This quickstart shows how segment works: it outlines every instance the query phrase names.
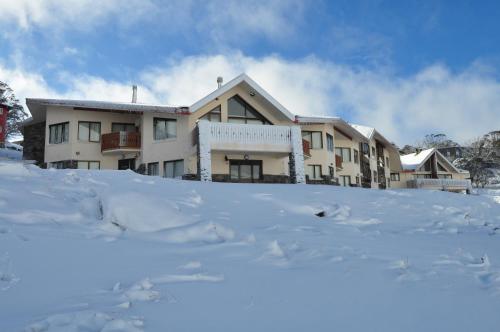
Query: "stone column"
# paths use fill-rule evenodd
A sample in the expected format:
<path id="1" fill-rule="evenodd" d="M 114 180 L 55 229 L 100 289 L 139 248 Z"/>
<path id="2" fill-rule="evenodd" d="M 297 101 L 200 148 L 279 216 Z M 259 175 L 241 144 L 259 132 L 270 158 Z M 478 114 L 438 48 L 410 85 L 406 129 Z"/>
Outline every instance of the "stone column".
<path id="1" fill-rule="evenodd" d="M 306 183 L 305 179 L 304 162 L 303 150 L 301 129 L 300 126 L 291 126 L 291 140 L 292 150 L 290 154 L 290 165 L 291 163 L 290 172 L 290 178 L 292 183 L 302 184 Z"/>
<path id="2" fill-rule="evenodd" d="M 200 181 L 212 181 L 211 160 L 211 146 L 210 142 L 211 138 L 210 125 L 210 121 L 202 120 L 198 122 L 198 152 L 199 168 L 198 170 Z"/>

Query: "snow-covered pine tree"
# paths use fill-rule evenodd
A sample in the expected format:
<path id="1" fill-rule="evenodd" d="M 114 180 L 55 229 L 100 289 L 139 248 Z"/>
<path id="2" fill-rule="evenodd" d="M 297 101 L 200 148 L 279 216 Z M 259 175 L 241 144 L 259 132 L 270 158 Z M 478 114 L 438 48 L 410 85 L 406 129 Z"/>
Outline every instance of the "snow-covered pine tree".
<path id="1" fill-rule="evenodd" d="M 9 110 L 7 117 L 7 138 L 17 135 L 21 134 L 22 121 L 24 121 L 28 116 L 24 108 L 16 97 L 12 89 L 4 82 L 0 81 L 0 104 L 6 105 Z"/>

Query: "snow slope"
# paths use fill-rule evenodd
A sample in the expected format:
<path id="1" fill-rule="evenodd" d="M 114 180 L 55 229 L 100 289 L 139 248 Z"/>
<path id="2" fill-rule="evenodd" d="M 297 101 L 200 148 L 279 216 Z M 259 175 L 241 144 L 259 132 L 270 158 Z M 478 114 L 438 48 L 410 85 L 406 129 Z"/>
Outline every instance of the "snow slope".
<path id="1" fill-rule="evenodd" d="M 200 183 L 143 176 L 127 171 L 43 170 L 17 162 L 0 161 L 0 331 L 369 331 L 497 331 L 500 326 L 500 205 L 496 200 L 500 193 L 492 189 L 483 195 L 467 195 L 416 190 L 389 190 L 381 191 L 328 186 Z M 324 217 L 315 216 L 320 211 L 326 212 Z"/>

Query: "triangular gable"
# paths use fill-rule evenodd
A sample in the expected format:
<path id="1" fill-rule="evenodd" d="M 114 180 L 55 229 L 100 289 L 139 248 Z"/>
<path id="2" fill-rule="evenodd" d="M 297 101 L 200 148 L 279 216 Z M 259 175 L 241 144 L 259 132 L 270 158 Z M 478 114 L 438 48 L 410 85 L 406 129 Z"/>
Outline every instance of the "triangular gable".
<path id="1" fill-rule="evenodd" d="M 420 153 L 424 153 L 428 152 L 423 160 L 421 160 L 419 164 L 415 166 L 413 170 L 417 170 L 424 166 L 427 161 L 434 153 L 438 157 L 438 161 L 443 161 L 440 163 L 446 167 L 447 168 L 452 170 L 449 172 L 454 172 L 459 173 L 459 170 L 446 158 L 436 149 L 434 148 L 430 148 L 432 149 L 425 150 L 420 152 Z M 416 156 L 418 155 L 414 153 L 412 154 L 406 155 L 401 157 L 402 161 L 409 158 L 404 158 L 406 157 Z M 405 164 L 403 164 L 403 168 L 408 169 L 410 168 L 405 167 Z"/>
<path id="2" fill-rule="evenodd" d="M 295 119 L 294 115 L 289 111 L 275 99 L 259 85 L 254 81 L 247 75 L 243 73 L 227 83 L 222 86 L 208 95 L 195 103 L 189 108 L 191 113 L 195 112 L 213 100 L 221 96 L 235 87 L 244 82 L 250 86 L 253 90 L 264 98 L 280 112 L 286 117 L 291 120 Z"/>

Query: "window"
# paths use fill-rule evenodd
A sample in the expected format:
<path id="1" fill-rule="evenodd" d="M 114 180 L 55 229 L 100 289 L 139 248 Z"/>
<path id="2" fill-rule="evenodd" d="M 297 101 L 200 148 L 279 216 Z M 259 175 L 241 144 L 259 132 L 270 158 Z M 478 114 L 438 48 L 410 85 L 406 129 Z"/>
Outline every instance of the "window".
<path id="1" fill-rule="evenodd" d="M 230 178 L 232 181 L 251 182 L 255 180 L 260 180 L 262 177 L 262 160 L 230 160 Z"/>
<path id="2" fill-rule="evenodd" d="M 368 144 L 366 143 L 360 143 L 360 149 L 362 154 L 367 156 L 370 157 L 370 149 Z"/>
<path id="3" fill-rule="evenodd" d="M 177 121 L 175 119 L 155 118 L 153 122 L 154 126 L 154 139 L 157 140 L 161 140 L 171 138 L 175 138 L 176 136 L 176 125 Z"/>
<path id="4" fill-rule="evenodd" d="M 343 186 L 350 186 L 351 184 L 351 177 L 349 176 L 341 176 L 339 177 L 340 183 L 340 185 Z"/>
<path id="5" fill-rule="evenodd" d="M 321 165 L 307 165 L 306 170 L 306 175 L 310 176 L 309 177 L 309 179 L 322 179 Z"/>
<path id="6" fill-rule="evenodd" d="M 80 169 L 89 169 L 93 170 L 100 169 L 100 162 L 98 161 L 78 161 L 77 164 L 77 168 Z"/>
<path id="7" fill-rule="evenodd" d="M 387 187 L 390 188 L 391 186 L 391 180 L 389 179 L 387 179 Z"/>
<path id="8" fill-rule="evenodd" d="M 136 132 L 136 128 L 135 124 L 129 123 L 112 123 L 112 127 L 111 131 L 114 132 Z"/>
<path id="9" fill-rule="evenodd" d="M 377 182 L 377 171 L 373 171 L 373 181 L 376 182 Z"/>
<path id="10" fill-rule="evenodd" d="M 375 157 L 375 147 L 371 147 L 372 156 Z"/>
<path id="11" fill-rule="evenodd" d="M 309 145 L 311 149 L 321 149 L 323 148 L 322 137 L 322 132 L 316 131 L 302 131 L 302 138 L 310 143 L 309 144 Z"/>
<path id="12" fill-rule="evenodd" d="M 391 173 L 390 176 L 390 180 L 393 181 L 400 181 L 400 174 L 398 173 Z"/>
<path id="13" fill-rule="evenodd" d="M 251 106 L 247 103 L 240 97 L 236 95 L 228 100 L 228 122 L 232 123 L 245 124 L 271 124 Z"/>
<path id="14" fill-rule="evenodd" d="M 49 168 L 62 169 L 64 168 L 64 163 L 63 161 L 60 161 L 56 162 L 50 162 L 49 164 Z"/>
<path id="15" fill-rule="evenodd" d="M 95 142 L 100 142 L 101 124 L 100 122 L 95 122 L 79 121 L 78 124 L 78 140 L 82 141 Z"/>
<path id="16" fill-rule="evenodd" d="M 440 174 L 439 173 L 438 178 L 443 179 L 452 179 L 452 175 L 450 174 Z"/>
<path id="17" fill-rule="evenodd" d="M 147 170 L 147 174 L 151 176 L 158 176 L 159 174 L 159 162 L 155 162 L 151 163 L 148 163 Z"/>
<path id="18" fill-rule="evenodd" d="M 413 175 L 415 179 L 421 179 L 419 178 L 425 179 L 429 179 L 431 178 L 431 174 L 415 174 Z"/>
<path id="19" fill-rule="evenodd" d="M 358 176 L 357 175 L 355 181 L 356 179 L 356 185 L 359 185 L 360 183 L 360 177 Z"/>
<path id="20" fill-rule="evenodd" d="M 354 157 L 353 156 L 354 162 L 354 163 L 358 164 L 359 162 L 359 152 L 357 150 L 353 149 L 353 153 Z"/>
<path id="21" fill-rule="evenodd" d="M 183 160 L 177 160 L 173 161 L 166 161 L 164 164 L 164 177 L 171 178 L 176 178 L 181 177 L 184 173 L 184 164 Z"/>
<path id="22" fill-rule="evenodd" d="M 389 168 L 390 167 L 389 164 L 389 157 L 386 157 L 386 165 L 385 166 Z"/>
<path id="23" fill-rule="evenodd" d="M 327 150 L 333 152 L 334 150 L 334 145 L 333 136 L 329 134 L 326 134 L 327 146 Z"/>
<path id="24" fill-rule="evenodd" d="M 351 149 L 349 148 L 337 147 L 339 148 L 335 148 L 335 152 L 338 156 L 342 157 L 342 162 L 351 162 Z"/>
<path id="25" fill-rule="evenodd" d="M 207 120 L 213 122 L 221 122 L 221 107 L 220 105 L 215 108 L 200 118 L 200 120 Z"/>
<path id="26" fill-rule="evenodd" d="M 49 144 L 58 144 L 65 143 L 69 141 L 69 122 L 65 122 L 67 123 L 62 123 L 51 125 L 49 127 Z"/>

